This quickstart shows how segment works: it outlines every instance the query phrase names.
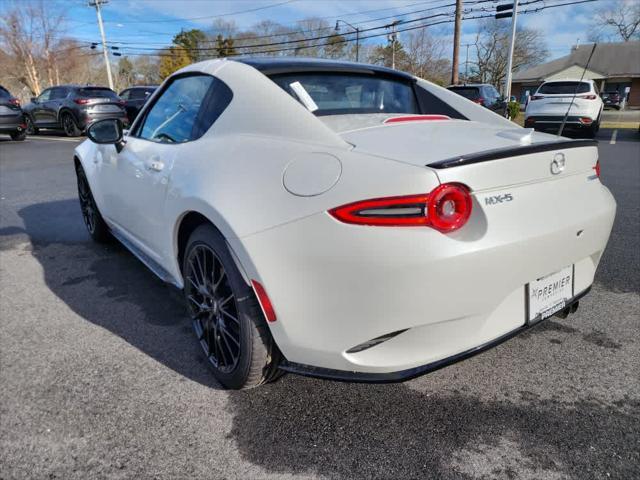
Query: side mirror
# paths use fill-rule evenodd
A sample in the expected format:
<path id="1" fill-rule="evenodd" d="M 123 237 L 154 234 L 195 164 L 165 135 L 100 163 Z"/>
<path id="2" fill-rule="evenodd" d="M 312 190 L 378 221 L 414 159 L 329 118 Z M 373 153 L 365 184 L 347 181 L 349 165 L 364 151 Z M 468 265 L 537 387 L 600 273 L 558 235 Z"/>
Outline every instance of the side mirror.
<path id="1" fill-rule="evenodd" d="M 38 103 L 38 101 L 37 97 L 31 97 L 30 101 L 33 103 Z"/>
<path id="2" fill-rule="evenodd" d="M 121 121 L 117 119 L 105 119 L 94 122 L 87 128 L 87 137 L 93 142 L 97 144 L 114 144 L 118 153 L 122 151 L 125 143 L 123 139 L 123 125 Z"/>

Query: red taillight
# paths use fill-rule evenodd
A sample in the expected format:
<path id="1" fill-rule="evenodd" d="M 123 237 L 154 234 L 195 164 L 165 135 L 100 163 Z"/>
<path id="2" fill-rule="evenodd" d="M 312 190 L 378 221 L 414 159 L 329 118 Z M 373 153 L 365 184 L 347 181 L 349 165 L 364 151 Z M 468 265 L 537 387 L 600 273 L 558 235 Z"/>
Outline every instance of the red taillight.
<path id="1" fill-rule="evenodd" d="M 341 222 L 358 225 L 381 226 L 428 226 L 443 232 L 449 232 L 459 229 L 466 223 L 470 216 L 472 207 L 472 202 L 468 187 L 461 184 L 450 183 L 438 186 L 431 193 L 414 195 L 371 199 L 352 203 L 335 208 L 329 211 L 332 216 Z"/>
<path id="2" fill-rule="evenodd" d="M 472 101 L 477 104 L 482 105 L 484 104 L 484 99 L 482 98 L 478 98 L 473 100 Z"/>
<path id="3" fill-rule="evenodd" d="M 532 101 L 543 99 L 544 97 L 540 95 L 535 95 L 530 98 L 531 102 Z"/>
<path id="4" fill-rule="evenodd" d="M 583 95 L 579 98 L 591 100 L 594 100 L 598 97 L 595 95 Z"/>
<path id="5" fill-rule="evenodd" d="M 592 119 L 589 117 L 580 117 L 579 120 L 582 124 L 584 124 L 588 125 L 592 123 L 593 123 L 593 119 Z"/>
<path id="6" fill-rule="evenodd" d="M 11 98 L 8 102 L 16 106 L 20 107 L 20 101 L 16 98 Z"/>
<path id="7" fill-rule="evenodd" d="M 87 104 L 91 101 L 89 99 L 79 98 L 75 99 L 74 100 L 74 101 L 76 104 L 83 105 Z"/>
<path id="8" fill-rule="evenodd" d="M 600 163 L 598 159 L 596 163 L 596 164 L 593 168 L 597 177 L 599 178 L 600 176 L 600 171 L 601 173 L 600 167 Z"/>
<path id="9" fill-rule="evenodd" d="M 468 190 L 465 186 L 458 184 L 443 184 L 433 190 L 430 194 L 428 205 L 428 216 L 431 222 L 431 226 L 442 232 L 450 232 L 459 229 L 466 223 L 470 216 L 472 208 L 472 201 Z"/>
<path id="10" fill-rule="evenodd" d="M 273 306 L 263 286 L 256 280 L 252 280 L 251 282 L 266 319 L 269 322 L 275 322 L 277 319 Z"/>
<path id="11" fill-rule="evenodd" d="M 445 115 L 432 114 L 430 115 L 424 115 L 404 116 L 388 118 L 383 122 L 384 124 L 395 123 L 409 122 L 418 121 L 446 120 L 450 120 L 450 117 Z"/>

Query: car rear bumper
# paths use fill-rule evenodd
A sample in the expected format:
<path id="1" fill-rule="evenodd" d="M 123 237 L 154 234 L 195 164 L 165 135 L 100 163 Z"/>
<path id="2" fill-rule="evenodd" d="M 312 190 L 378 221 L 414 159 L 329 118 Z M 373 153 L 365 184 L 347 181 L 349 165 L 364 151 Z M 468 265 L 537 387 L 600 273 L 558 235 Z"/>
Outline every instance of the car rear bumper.
<path id="1" fill-rule="evenodd" d="M 528 283 L 570 265 L 575 265 L 573 297 L 581 295 L 591 286 L 598 263 L 608 240 L 615 213 L 615 202 L 606 187 L 586 173 L 573 175 L 562 185 L 555 181 L 509 189 L 515 199 L 511 210 L 505 205 L 483 208 L 478 198 L 474 203 L 475 214 L 463 229 L 447 236 L 429 228 L 386 228 L 345 225 L 322 213 L 237 240 L 230 239 L 230 244 L 248 276 L 263 284 L 279 318 L 268 326 L 287 361 L 284 368 L 301 373 L 311 370 L 314 375 L 338 377 L 361 373 L 372 381 L 396 381 L 435 369 L 515 334 L 527 325 L 525 294 Z M 559 202 L 558 189 L 581 192 L 578 199 L 569 194 L 564 202 Z M 369 348 L 357 348 L 385 335 L 390 338 Z"/>
<path id="2" fill-rule="evenodd" d="M 88 126 L 97 121 L 105 119 L 119 119 L 125 126 L 129 126 L 129 121 L 126 113 L 124 111 L 117 113 L 84 113 L 80 118 L 78 126 L 84 131 Z"/>
<path id="3" fill-rule="evenodd" d="M 11 133 L 21 131 L 26 128 L 26 124 L 24 122 L 24 117 L 22 113 L 15 115 L 0 115 L 0 132 L 5 133 Z"/>
<path id="4" fill-rule="evenodd" d="M 557 132 L 564 120 L 564 116 L 529 116 L 525 119 L 524 126 L 527 128 L 535 128 L 536 130 Z M 585 130 L 591 128 L 595 121 L 594 118 L 587 116 L 577 117 L 579 116 L 568 116 L 565 125 L 565 130 Z"/>
<path id="5" fill-rule="evenodd" d="M 396 383 L 406 381 L 440 369 L 475 356 L 493 348 L 543 322 L 538 322 L 533 324 L 525 324 L 503 335 L 484 344 L 476 346 L 455 355 L 423 365 L 409 369 L 385 373 L 378 373 L 336 370 L 284 361 L 279 368 L 290 373 L 336 381 L 364 383 Z M 557 316 L 563 317 L 569 313 L 575 313 L 579 304 L 579 300 L 590 292 L 591 286 L 574 297 L 570 303 Z"/>

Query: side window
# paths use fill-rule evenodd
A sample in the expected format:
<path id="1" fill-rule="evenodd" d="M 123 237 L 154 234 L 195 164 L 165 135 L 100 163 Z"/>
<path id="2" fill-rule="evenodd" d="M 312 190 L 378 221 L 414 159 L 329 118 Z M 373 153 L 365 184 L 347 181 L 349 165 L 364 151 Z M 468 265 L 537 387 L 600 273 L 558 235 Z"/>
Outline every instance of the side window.
<path id="1" fill-rule="evenodd" d="M 131 90 L 126 90 L 122 92 L 121 92 L 119 96 L 122 100 L 129 100 L 130 96 Z"/>
<path id="2" fill-rule="evenodd" d="M 50 100 L 50 96 L 52 92 L 52 89 L 48 89 L 43 92 L 42 92 L 38 98 L 38 102 L 40 103 L 49 101 Z"/>
<path id="3" fill-rule="evenodd" d="M 51 90 L 50 100 L 54 100 L 66 98 L 68 92 L 66 88 L 57 87 L 52 89 Z"/>
<path id="4" fill-rule="evenodd" d="M 231 91 L 224 83 L 208 75 L 191 75 L 183 77 L 179 77 L 172 81 L 148 111 L 141 125 L 134 136 L 152 141 L 164 143 L 181 143 L 197 139 L 205 133 L 230 102 L 232 96 Z"/>

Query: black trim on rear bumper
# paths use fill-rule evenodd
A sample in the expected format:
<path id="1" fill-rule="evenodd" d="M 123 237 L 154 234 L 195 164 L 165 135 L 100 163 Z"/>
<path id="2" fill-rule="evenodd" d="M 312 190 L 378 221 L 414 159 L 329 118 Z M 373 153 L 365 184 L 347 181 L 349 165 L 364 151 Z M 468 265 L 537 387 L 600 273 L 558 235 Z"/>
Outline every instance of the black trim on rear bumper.
<path id="1" fill-rule="evenodd" d="M 525 331 L 544 323 L 546 319 L 530 325 L 526 324 L 491 341 L 447 358 L 424 365 L 401 371 L 385 373 L 379 373 L 348 371 L 330 369 L 283 361 L 279 368 L 290 373 L 338 381 L 365 383 L 393 383 L 402 382 L 440 369 L 469 358 L 495 347 Z M 574 297 L 564 310 L 569 309 L 590 291 L 592 287 L 589 287 Z"/>
<path id="2" fill-rule="evenodd" d="M 529 145 L 503 148 L 477 153 L 460 156 L 435 162 L 427 165 L 432 168 L 441 169 L 454 167 L 500 159 L 519 156 L 549 151 L 554 151 L 563 149 L 594 146 L 598 145 L 597 140 L 561 140 L 561 141 L 538 143 Z"/>

